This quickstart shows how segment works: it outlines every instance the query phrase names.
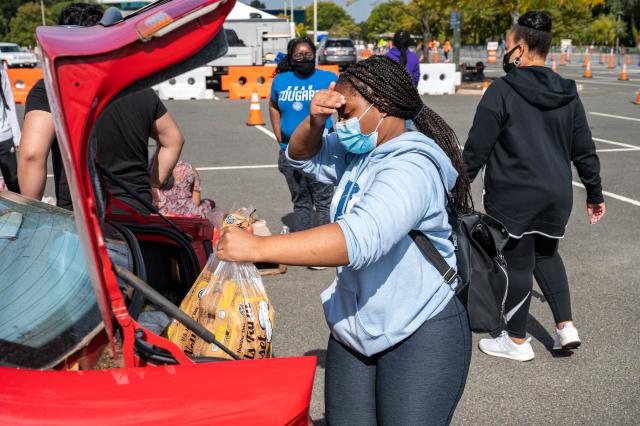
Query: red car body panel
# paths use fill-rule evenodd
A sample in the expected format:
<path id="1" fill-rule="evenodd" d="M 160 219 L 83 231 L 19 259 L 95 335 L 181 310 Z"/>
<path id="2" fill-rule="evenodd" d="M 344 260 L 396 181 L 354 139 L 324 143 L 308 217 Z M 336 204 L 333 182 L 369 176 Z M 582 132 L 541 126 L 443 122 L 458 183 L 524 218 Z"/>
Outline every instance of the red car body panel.
<path id="1" fill-rule="evenodd" d="M 43 53 L 47 91 L 74 206 L 74 215 L 88 270 L 109 338 L 113 346 L 113 317 L 122 331 L 123 340 L 122 357 L 124 368 L 88 371 L 37 371 L 0 367 L 0 424 L 94 425 L 257 424 L 306 424 L 315 368 L 315 357 L 305 357 L 207 363 L 194 363 L 173 344 L 141 327 L 129 314 L 114 274 L 102 235 L 100 219 L 89 169 L 90 135 L 98 116 L 114 97 L 138 81 L 186 60 L 200 51 L 215 37 L 234 4 L 234 0 L 172 0 L 158 2 L 114 25 L 82 28 L 39 27 L 37 37 Z M 169 366 L 150 366 L 138 357 L 134 349 L 136 333 L 150 344 L 169 351 L 180 364 Z M 194 220 L 176 218 L 177 225 L 194 238 L 210 238 L 210 231 Z M 168 21 L 175 22 L 170 31 L 155 37 L 144 28 L 161 28 Z M 157 216 L 141 216 L 145 222 L 159 221 Z M 199 263 L 204 264 L 203 253 L 198 253 Z"/>
<path id="2" fill-rule="evenodd" d="M 85 371 L 48 371 L 0 369 L 2 380 L 0 399 L 0 425 L 119 425 L 280 425 L 289 424 L 298 415 L 298 425 L 306 425 L 306 411 L 313 379 L 306 372 L 315 367 L 315 360 L 309 356 L 292 359 L 276 359 L 123 369 Z"/>

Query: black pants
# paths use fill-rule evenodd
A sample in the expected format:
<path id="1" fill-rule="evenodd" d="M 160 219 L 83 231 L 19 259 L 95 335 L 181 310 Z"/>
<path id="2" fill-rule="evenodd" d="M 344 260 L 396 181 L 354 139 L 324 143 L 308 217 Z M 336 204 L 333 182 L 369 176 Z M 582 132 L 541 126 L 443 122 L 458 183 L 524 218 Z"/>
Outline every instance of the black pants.
<path id="1" fill-rule="evenodd" d="M 8 189 L 13 192 L 18 193 L 20 192 L 18 183 L 17 172 L 17 159 L 13 139 L 11 138 L 4 141 L 0 141 L 0 171 Z"/>
<path id="2" fill-rule="evenodd" d="M 291 196 L 294 207 L 294 221 L 295 223 L 293 231 L 301 231 L 309 229 L 315 226 L 328 224 L 330 221 L 330 206 L 334 191 L 333 186 L 319 182 L 291 166 L 286 159 L 284 149 L 279 152 L 278 169 L 285 177 Z"/>
<path id="3" fill-rule="evenodd" d="M 526 325 L 529 309 L 534 276 L 550 306 L 556 323 L 572 320 L 570 293 L 565 267 L 558 251 L 559 240 L 537 235 L 526 235 L 519 239 L 511 238 L 505 247 L 504 252 L 509 280 L 509 287 L 505 310 L 507 314 L 507 331 L 512 336 L 520 338 L 526 337 Z"/>
<path id="4" fill-rule="evenodd" d="M 464 389 L 471 357 L 471 337 L 466 310 L 455 296 L 440 313 L 426 322 L 408 338 L 391 348 L 371 357 L 364 356 L 343 345 L 331 337 L 328 344 L 325 385 L 325 403 L 327 424 L 333 426 L 418 425 L 448 425 Z"/>

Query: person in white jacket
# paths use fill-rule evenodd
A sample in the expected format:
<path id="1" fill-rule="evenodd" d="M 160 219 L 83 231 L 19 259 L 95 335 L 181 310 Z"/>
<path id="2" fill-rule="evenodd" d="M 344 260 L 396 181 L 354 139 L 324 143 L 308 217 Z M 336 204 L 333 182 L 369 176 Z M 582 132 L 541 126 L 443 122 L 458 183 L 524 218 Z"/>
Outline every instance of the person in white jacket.
<path id="1" fill-rule="evenodd" d="M 0 171 L 7 187 L 11 191 L 19 193 L 19 188 L 17 174 L 17 161 L 16 152 L 19 145 L 21 134 L 14 100 L 10 81 L 8 77 L 6 69 L 0 67 Z"/>

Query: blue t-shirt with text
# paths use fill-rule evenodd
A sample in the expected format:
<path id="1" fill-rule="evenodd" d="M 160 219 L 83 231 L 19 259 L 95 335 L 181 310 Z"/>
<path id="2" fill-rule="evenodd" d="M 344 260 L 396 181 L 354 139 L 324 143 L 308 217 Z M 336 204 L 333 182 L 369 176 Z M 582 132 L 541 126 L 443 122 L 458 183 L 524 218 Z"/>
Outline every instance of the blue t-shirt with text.
<path id="1" fill-rule="evenodd" d="M 281 120 L 282 148 L 285 149 L 291 136 L 300 123 L 309 115 L 311 99 L 317 91 L 328 88 L 331 82 L 337 81 L 338 77 L 332 72 L 317 69 L 310 77 L 305 78 L 301 78 L 291 71 L 279 74 L 275 78 L 272 84 L 271 95 L 271 100 L 277 103 L 281 116 Z M 331 119 L 328 119 L 326 127 L 328 130 L 332 125 Z"/>

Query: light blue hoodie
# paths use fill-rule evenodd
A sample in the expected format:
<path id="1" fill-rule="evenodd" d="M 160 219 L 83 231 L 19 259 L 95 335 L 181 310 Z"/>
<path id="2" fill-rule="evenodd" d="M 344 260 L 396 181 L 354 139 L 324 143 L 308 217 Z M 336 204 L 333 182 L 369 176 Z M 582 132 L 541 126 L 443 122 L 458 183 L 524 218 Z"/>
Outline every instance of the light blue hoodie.
<path id="1" fill-rule="evenodd" d="M 336 280 L 321 296 L 327 322 L 335 339 L 367 356 L 378 353 L 406 339 L 426 321 L 439 313 L 454 295 L 453 289 L 443 281 L 442 277 L 431 263 L 427 261 L 408 235 L 410 230 L 417 229 L 426 233 L 449 264 L 454 267 L 456 263 L 454 248 L 449 239 L 451 229 L 445 209 L 444 189 L 436 168 L 425 155 L 437 162 L 449 190 L 455 185 L 457 174 L 446 154 L 430 139 L 421 133 L 410 131 L 379 146 L 369 154 L 357 155 L 347 152 L 340 144 L 335 133 L 325 136 L 320 153 L 308 161 L 296 161 L 287 156 L 292 165 L 322 182 L 337 185 L 331 208 L 332 221 L 337 222 L 343 231 L 348 249 L 349 265 L 337 268 Z"/>

